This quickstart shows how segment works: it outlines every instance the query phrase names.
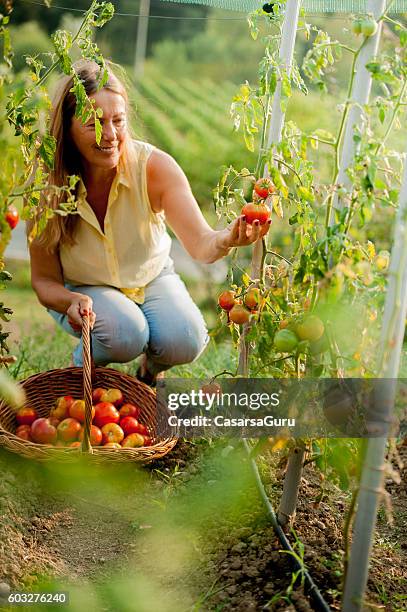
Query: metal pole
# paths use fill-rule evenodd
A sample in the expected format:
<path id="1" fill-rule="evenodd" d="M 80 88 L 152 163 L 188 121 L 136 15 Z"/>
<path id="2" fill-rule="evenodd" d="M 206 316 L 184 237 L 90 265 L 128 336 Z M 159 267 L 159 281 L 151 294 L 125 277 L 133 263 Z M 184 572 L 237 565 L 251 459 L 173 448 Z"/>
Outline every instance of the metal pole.
<path id="1" fill-rule="evenodd" d="M 299 14 L 300 10 L 301 0 L 287 0 L 285 11 L 285 16 L 279 53 L 282 67 L 289 72 L 292 62 L 294 51 Z M 281 141 L 282 129 L 284 124 L 285 114 L 281 108 L 281 81 L 279 79 L 273 99 L 271 117 L 272 117 L 267 140 L 267 148 L 270 148 L 271 144 Z"/>
<path id="2" fill-rule="evenodd" d="M 281 64 L 288 72 L 292 63 L 300 8 L 301 0 L 287 0 L 285 11 L 279 55 Z M 269 129 L 267 140 L 267 147 L 269 148 L 273 142 L 281 140 L 282 129 L 285 115 L 281 109 L 281 81 L 279 81 L 274 94 L 272 105 L 271 123 Z M 250 322 L 244 326 L 240 342 L 238 372 L 241 375 L 247 376 L 248 370 L 249 347 L 246 338 L 250 328 Z M 261 263 L 263 252 L 263 245 L 261 239 L 255 243 L 253 250 L 251 266 L 251 274 L 252 278 L 259 278 Z M 265 176 L 269 175 L 267 165 L 265 168 Z"/>
<path id="3" fill-rule="evenodd" d="M 141 78 L 144 73 L 144 67 L 146 55 L 147 41 L 150 7 L 150 0 L 140 0 L 139 16 L 138 21 L 136 45 L 134 69 L 134 75 L 136 80 Z"/>
<path id="4" fill-rule="evenodd" d="M 378 407 L 382 412 L 382 422 L 386 432 L 394 404 L 395 386 L 399 371 L 407 310 L 407 162 L 405 159 L 403 184 L 400 194 L 400 204 L 396 221 L 394 244 L 389 272 L 389 284 L 383 321 L 380 351 L 384 361 L 378 364 L 382 377 L 388 380 L 387 385 L 388 389 L 383 402 Z M 362 474 L 358 499 L 358 507 L 353 532 L 353 538 L 342 606 L 343 612 L 360 612 L 363 607 L 363 599 L 367 582 L 370 556 L 376 523 L 379 500 L 382 494 L 384 479 L 384 466 L 387 441 L 386 433 L 382 433 L 381 437 L 369 439 Z"/>
<path id="5" fill-rule="evenodd" d="M 360 125 L 363 112 L 363 106 L 367 104 L 370 96 L 372 81 L 371 75 L 366 68 L 366 64 L 377 54 L 381 33 L 382 22 L 380 22 L 376 34 L 365 40 L 357 60 L 355 68 L 356 75 L 351 96 L 352 105 L 347 120 L 345 131 L 341 158 L 337 183 L 349 188 L 351 184 L 346 172 L 353 160 L 355 149 L 355 144 L 353 140 L 354 128 Z M 367 12 L 372 13 L 375 19 L 378 19 L 384 12 L 386 5 L 386 0 L 369 0 L 367 4 Z M 335 209 L 340 210 L 343 208 L 343 202 L 335 192 L 330 218 L 329 225 L 333 225 L 335 221 Z"/>

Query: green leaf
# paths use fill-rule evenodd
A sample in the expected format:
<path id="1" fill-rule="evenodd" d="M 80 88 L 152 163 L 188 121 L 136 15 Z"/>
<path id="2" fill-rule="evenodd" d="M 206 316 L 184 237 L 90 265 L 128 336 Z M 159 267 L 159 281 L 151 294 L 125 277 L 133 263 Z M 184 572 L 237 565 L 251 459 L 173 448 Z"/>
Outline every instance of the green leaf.
<path id="1" fill-rule="evenodd" d="M 283 210 L 280 197 L 277 195 L 272 195 L 271 198 L 273 209 L 279 218 L 279 219 L 283 219 Z"/>
<path id="2" fill-rule="evenodd" d="M 49 169 L 54 169 L 54 165 L 56 148 L 56 138 L 49 134 L 45 134 L 42 140 L 41 144 L 39 148 L 39 153 L 42 159 L 46 165 Z"/>
<path id="3" fill-rule="evenodd" d="M 276 325 L 273 320 L 273 316 L 271 313 L 267 312 L 263 312 L 262 317 L 262 322 L 265 329 L 267 333 L 271 338 L 275 336 L 274 335 L 276 329 Z"/>
<path id="4" fill-rule="evenodd" d="M 298 187 L 298 192 L 301 196 L 304 199 L 308 202 L 312 203 L 315 201 L 315 197 L 313 193 L 306 187 L 302 185 Z"/>
<path id="5" fill-rule="evenodd" d="M 276 166 L 270 164 L 269 170 L 270 176 L 273 182 L 276 187 L 282 194 L 284 198 L 287 198 L 289 193 L 287 186 L 280 172 Z"/>
<path id="6" fill-rule="evenodd" d="M 272 96 L 275 93 L 277 85 L 277 73 L 275 69 L 274 68 L 269 76 L 269 92 Z"/>
<path id="7" fill-rule="evenodd" d="M 249 151 L 254 152 L 255 148 L 254 143 L 254 138 L 253 134 L 245 130 L 244 133 L 244 139 L 246 146 Z"/>
<path id="8" fill-rule="evenodd" d="M 115 10 L 113 4 L 109 2 L 103 2 L 97 7 L 101 9 L 100 12 L 93 21 L 93 25 L 100 28 L 106 23 L 112 19 Z"/>
<path id="9" fill-rule="evenodd" d="M 95 117 L 95 131 L 96 143 L 99 144 L 100 144 L 101 139 L 102 135 L 102 126 L 98 117 L 96 115 Z"/>

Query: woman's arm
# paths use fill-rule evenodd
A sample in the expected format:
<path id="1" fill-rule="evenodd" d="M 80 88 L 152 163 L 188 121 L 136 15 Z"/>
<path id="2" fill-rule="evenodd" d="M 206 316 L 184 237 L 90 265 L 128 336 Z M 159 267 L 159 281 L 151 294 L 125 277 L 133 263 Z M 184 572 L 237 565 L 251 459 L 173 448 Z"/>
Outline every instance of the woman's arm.
<path id="1" fill-rule="evenodd" d="M 164 211 L 168 223 L 191 256 L 198 261 L 205 263 L 212 263 L 229 253 L 231 247 L 248 245 L 256 241 L 267 233 L 271 223 L 262 226 L 257 222 L 252 225 L 248 225 L 243 217 L 239 217 L 226 229 L 217 231 L 212 229 L 206 221 L 193 195 L 187 179 L 183 171 L 171 156 L 159 150 L 155 150 L 148 159 L 147 171 L 148 192 L 152 209 L 156 212 Z"/>
<path id="2" fill-rule="evenodd" d="M 89 314 L 92 328 L 95 320 L 95 315 L 92 310 L 93 303 L 91 298 L 86 295 L 65 289 L 59 258 L 57 253 L 50 254 L 44 248 L 32 243 L 30 247 L 31 275 L 31 284 L 41 304 L 45 307 L 56 311 L 68 315 L 68 320 L 72 327 L 76 330 L 80 329 L 82 324 L 82 316 Z"/>

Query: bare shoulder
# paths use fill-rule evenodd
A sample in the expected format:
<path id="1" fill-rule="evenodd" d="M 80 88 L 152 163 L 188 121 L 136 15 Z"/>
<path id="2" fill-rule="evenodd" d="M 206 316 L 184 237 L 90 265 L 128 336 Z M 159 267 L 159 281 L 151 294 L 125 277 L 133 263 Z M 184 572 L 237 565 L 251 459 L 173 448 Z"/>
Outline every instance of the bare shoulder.
<path id="1" fill-rule="evenodd" d="M 188 186 L 188 182 L 182 169 L 173 157 L 167 153 L 159 149 L 155 149 L 151 154 L 147 162 L 147 184 L 149 197 L 152 208 L 154 212 L 160 212 L 163 208 L 162 203 L 163 197 L 169 190 L 182 186 Z"/>
<path id="2" fill-rule="evenodd" d="M 154 150 L 149 157 L 147 163 L 147 178 L 149 182 L 155 182 L 162 185 L 165 181 L 172 180 L 176 177 L 183 177 L 185 176 L 180 166 L 172 156 L 165 152 L 159 149 L 154 149 Z"/>

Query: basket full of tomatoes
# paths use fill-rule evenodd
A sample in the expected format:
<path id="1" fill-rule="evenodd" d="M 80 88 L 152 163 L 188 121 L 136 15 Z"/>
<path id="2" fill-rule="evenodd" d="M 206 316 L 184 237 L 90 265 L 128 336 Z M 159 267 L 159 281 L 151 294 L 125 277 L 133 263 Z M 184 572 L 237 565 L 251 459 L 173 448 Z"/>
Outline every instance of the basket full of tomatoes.
<path id="1" fill-rule="evenodd" d="M 82 336 L 83 344 L 83 368 L 73 367 L 53 370 L 31 376 L 21 383 L 26 395 L 26 402 L 17 412 L 4 401 L 0 403 L 0 445 L 25 457 L 40 460 L 73 460 L 81 453 L 91 455 L 94 460 L 135 461 L 145 462 L 162 457 L 174 447 L 177 440 L 167 423 L 167 407 L 158 401 L 155 391 L 136 379 L 110 368 L 94 367 L 91 351 L 89 320 L 85 317 Z M 156 435 L 158 430 L 166 433 L 165 437 Z"/>

